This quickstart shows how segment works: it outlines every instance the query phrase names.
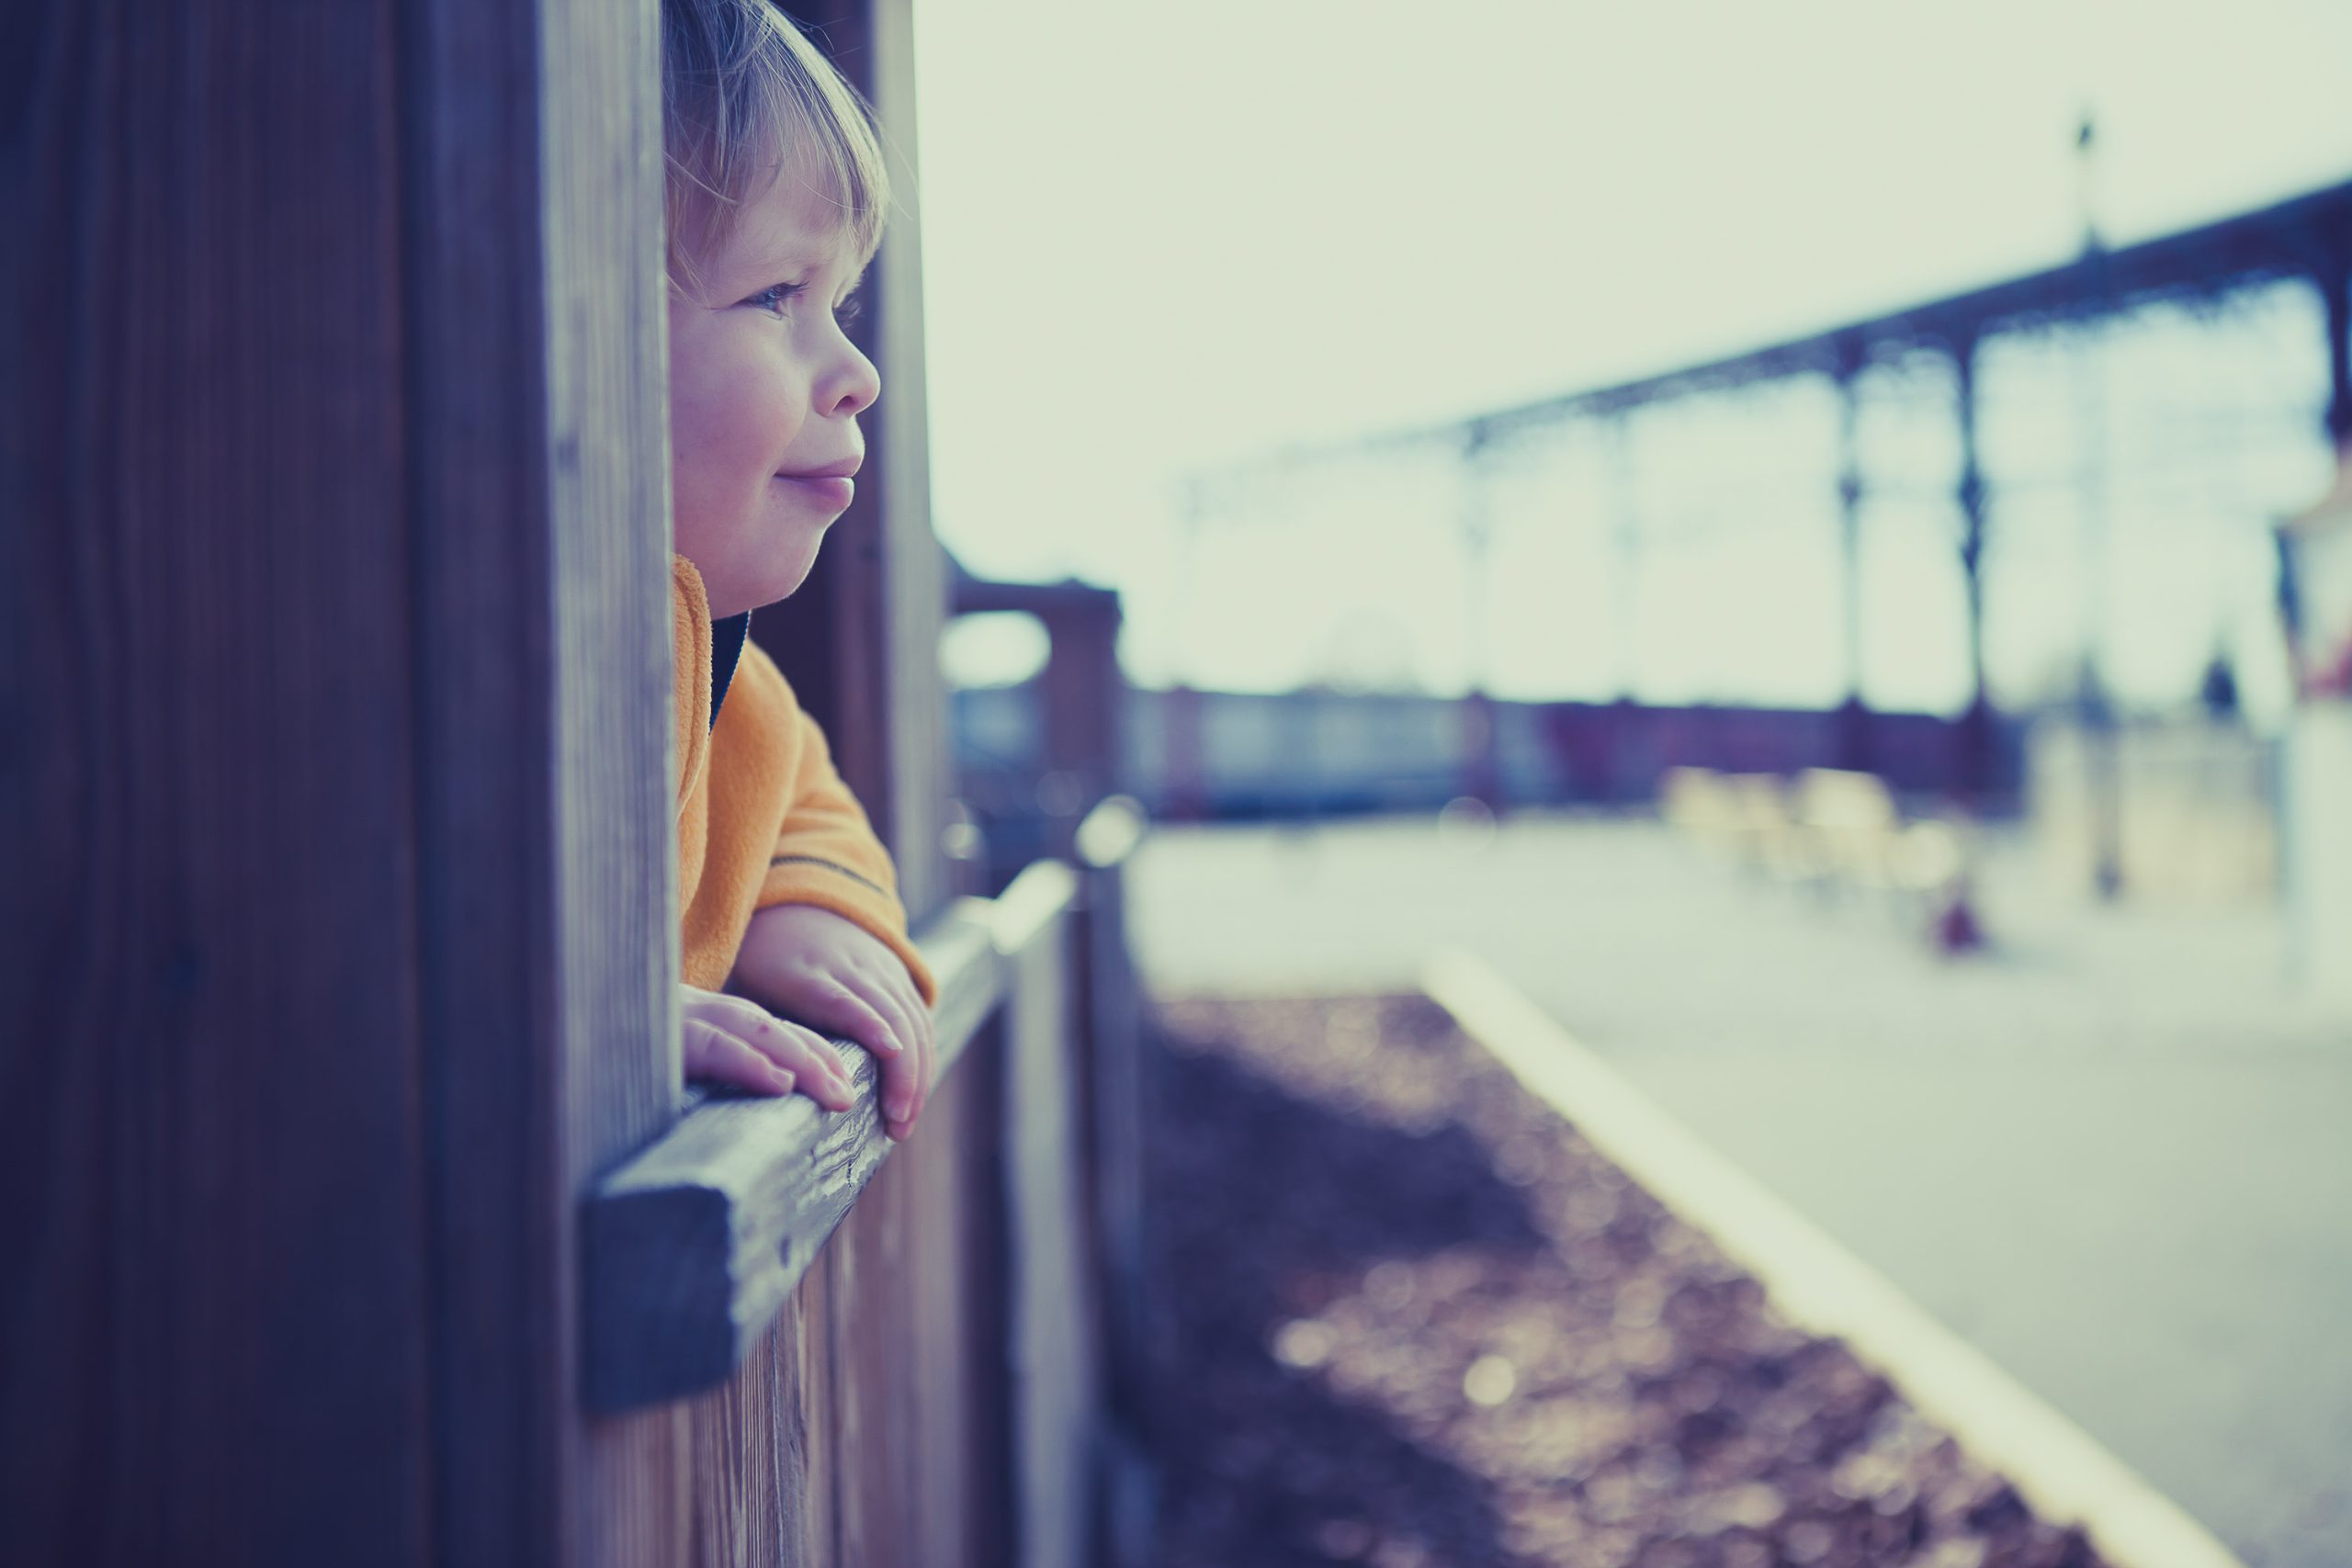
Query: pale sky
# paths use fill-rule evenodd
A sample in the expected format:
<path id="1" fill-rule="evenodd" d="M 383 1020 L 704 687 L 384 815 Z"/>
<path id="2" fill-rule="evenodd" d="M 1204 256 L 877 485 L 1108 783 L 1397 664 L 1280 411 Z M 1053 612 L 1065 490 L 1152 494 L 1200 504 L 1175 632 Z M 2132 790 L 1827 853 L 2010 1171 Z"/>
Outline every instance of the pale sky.
<path id="1" fill-rule="evenodd" d="M 1750 409 L 1665 413 L 1645 436 L 1645 507 L 1739 513 L 1647 561 L 1639 582 L 1610 577 L 1605 499 L 1572 452 L 1531 455 L 1497 483 L 1498 543 L 1486 586 L 1465 584 L 1449 531 L 1464 503 L 1452 473 L 1346 468 L 1243 502 L 1212 523 L 1189 567 L 1174 547 L 1178 476 L 1283 446 L 1431 421 L 1663 369 L 2064 260 L 2080 243 L 2074 129 L 2086 104 L 2098 116 L 2101 227 L 2124 243 L 2352 176 L 2352 6 L 2327 0 L 2237 0 L 2233 5 L 1809 0 L 1583 4 L 1034 0 L 1015 13 L 975 0 L 917 0 L 933 493 L 942 537 L 983 575 L 1105 581 L 1126 595 L 1130 674 L 1263 689 L 1340 670 L 1457 687 L 1475 658 L 1513 695 L 1607 694 L 1626 671 L 1645 697 L 1834 702 L 1841 680 L 1827 499 L 1804 487 L 1829 424 L 1820 391 L 1792 384 Z M 2300 505 L 2327 477 L 2312 427 L 2316 333 L 2292 299 L 2255 302 L 2229 330 L 2151 327 L 2102 347 L 2091 384 L 2065 355 L 2013 354 L 2011 437 L 2107 399 L 2114 536 L 2152 537 L 2170 506 L 2183 544 L 2125 553 L 2107 645 L 2120 684 L 2157 695 L 2211 649 L 2182 655 L 2177 577 L 2234 583 L 2199 601 L 2215 636 L 2259 637 L 2258 510 Z M 1874 702 L 1939 707 L 1952 698 L 1957 591 L 1931 475 L 1907 525 L 1894 480 L 1866 532 L 1866 645 Z M 1994 610 L 1996 681 L 2023 690 L 2064 649 L 2018 630 L 2050 606 L 2078 604 L 2078 446 L 2060 441 L 2049 481 L 2007 496 Z M 2190 428 L 2214 455 L 2135 499 L 2128 469 Z M 1888 388 L 1886 421 L 1919 420 Z M 1464 615 L 1484 607 L 1483 650 Z"/>

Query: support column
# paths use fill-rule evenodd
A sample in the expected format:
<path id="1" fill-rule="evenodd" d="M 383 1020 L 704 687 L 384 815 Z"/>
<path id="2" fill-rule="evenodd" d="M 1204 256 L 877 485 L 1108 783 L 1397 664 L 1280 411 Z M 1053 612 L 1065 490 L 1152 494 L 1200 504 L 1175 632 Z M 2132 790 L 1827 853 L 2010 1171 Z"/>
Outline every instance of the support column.
<path id="1" fill-rule="evenodd" d="M 1860 511 L 1863 491 L 1858 439 L 1859 402 L 1857 381 L 1863 364 L 1860 344 L 1840 344 L 1833 374 L 1839 400 L 1839 532 L 1844 648 L 1848 694 L 1840 708 L 1837 728 L 1837 762 L 1840 768 L 1864 772 L 1870 765 L 1867 710 L 1861 690 L 1863 659 L 1861 642 Z"/>
<path id="2" fill-rule="evenodd" d="M 1951 348 L 1955 375 L 1957 416 L 1962 446 L 1961 471 L 1956 491 L 1963 524 L 1960 551 L 1966 597 L 1971 700 L 1962 723 L 1958 775 L 1961 791 L 1973 807 L 1980 810 L 1991 783 L 1993 756 L 1993 718 L 1985 675 L 1982 564 L 1984 535 L 1985 492 L 1978 449 L 1975 363 L 1978 341 L 1973 335 L 1954 342 Z"/>
<path id="3" fill-rule="evenodd" d="M 1503 806 L 1497 728 L 1489 687 L 1487 599 L 1492 530 L 1488 436 L 1483 425 L 1474 424 L 1469 430 L 1463 459 L 1466 493 L 1463 520 L 1465 657 L 1468 690 L 1461 709 L 1462 793 L 1498 812 Z"/>
<path id="4" fill-rule="evenodd" d="M 2111 547 L 2108 475 L 2109 420 L 2105 374 L 2096 334 L 2102 317 L 2079 323 L 2084 338 L 2079 356 L 2078 416 L 2086 451 L 2082 466 L 2080 502 L 2084 574 L 2084 629 L 2077 709 L 2086 769 L 2094 890 L 2102 900 L 2114 901 L 2121 893 L 2121 773 L 2116 713 L 2105 671 Z M 2086 261 L 2104 278 L 2105 256 L 2093 243 Z"/>
<path id="5" fill-rule="evenodd" d="M 1619 606 L 1612 629 L 1618 644 L 1618 673 L 1619 703 L 1629 705 L 1634 701 L 1634 676 L 1635 662 L 1634 613 L 1638 582 L 1639 515 L 1635 465 L 1632 444 L 1631 410 L 1620 410 L 1611 416 L 1610 426 L 1615 502 L 1615 594 Z"/>

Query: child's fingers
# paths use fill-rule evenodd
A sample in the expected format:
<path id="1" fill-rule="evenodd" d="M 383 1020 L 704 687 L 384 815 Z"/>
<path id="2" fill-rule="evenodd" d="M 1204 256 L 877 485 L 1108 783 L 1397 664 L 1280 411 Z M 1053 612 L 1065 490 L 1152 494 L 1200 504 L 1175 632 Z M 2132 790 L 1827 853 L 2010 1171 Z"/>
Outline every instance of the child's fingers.
<path id="1" fill-rule="evenodd" d="M 919 1021 L 908 1025 L 912 1044 L 908 1054 L 912 1059 L 909 1074 L 912 1091 L 900 1133 L 901 1136 L 923 1112 L 937 1067 L 936 1048 L 931 1030 L 928 1012 L 920 1007 L 919 998 L 911 1010 L 911 1017 Z"/>
<path id="2" fill-rule="evenodd" d="M 727 995 L 722 998 L 729 1010 L 722 1022 L 729 1031 L 807 1077 L 819 1071 L 841 1083 L 845 1089 L 850 1081 L 850 1070 L 837 1050 L 820 1034 L 778 1018 L 747 998 Z"/>
<path id="3" fill-rule="evenodd" d="M 885 1132 L 894 1140 L 903 1139 L 920 1109 L 922 1061 L 920 1051 L 910 1051 L 881 1062 L 878 1086 L 878 1106 Z"/>
<path id="4" fill-rule="evenodd" d="M 770 1027 L 752 1043 L 779 1066 L 797 1074 L 805 1092 L 831 1110 L 845 1110 L 854 1103 L 854 1078 L 837 1049 L 820 1033 L 797 1025 L 771 1019 Z"/>
<path id="5" fill-rule="evenodd" d="M 930 1013 L 911 990 L 876 983 L 877 1006 L 886 1012 L 907 1046 L 906 1055 L 910 1059 L 905 1076 L 909 1092 L 901 1109 L 885 1111 L 897 1122 L 892 1135 L 902 1138 L 923 1111 L 937 1067 L 937 1055 Z"/>
<path id="6" fill-rule="evenodd" d="M 928 1042 L 927 1017 L 919 1005 L 910 1006 L 910 1000 L 884 983 L 859 976 L 847 981 L 865 1005 L 883 1018 L 900 1050 L 922 1050 Z"/>
<path id="7" fill-rule="evenodd" d="M 687 1077 L 726 1083 L 760 1093 L 786 1094 L 794 1089 L 797 1077 L 747 1043 L 707 1021 L 686 1020 L 683 1038 Z"/>
<path id="8" fill-rule="evenodd" d="M 916 1091 L 911 1113 L 908 1120 L 910 1125 L 920 1117 L 927 1105 L 936 1070 L 936 1055 L 932 1046 L 927 1043 L 922 1050 L 922 1066 L 916 1077 Z"/>
<path id="9" fill-rule="evenodd" d="M 828 985 L 828 1021 L 873 1054 L 880 1061 L 887 1064 L 905 1055 L 911 1042 L 876 1003 L 868 987 L 862 982 L 835 976 Z"/>
<path id="10" fill-rule="evenodd" d="M 710 1077 L 768 1092 L 787 1092 L 794 1087 L 831 1110 L 846 1110 L 854 1100 L 849 1068 L 831 1043 L 813 1032 L 778 1019 L 748 998 L 687 987 L 683 1041 L 688 1077 Z M 784 1077 L 750 1068 L 722 1040 L 750 1051 Z"/>
<path id="11" fill-rule="evenodd" d="M 930 1056 L 925 1034 L 879 985 L 861 992 L 843 982 L 843 990 L 866 1022 L 865 1029 L 854 1032 L 872 1049 L 866 1032 L 886 1033 L 892 1043 L 888 1053 L 876 1052 L 880 1064 L 879 1083 L 880 1109 L 886 1130 L 894 1139 L 903 1138 L 921 1109 L 930 1070 Z"/>

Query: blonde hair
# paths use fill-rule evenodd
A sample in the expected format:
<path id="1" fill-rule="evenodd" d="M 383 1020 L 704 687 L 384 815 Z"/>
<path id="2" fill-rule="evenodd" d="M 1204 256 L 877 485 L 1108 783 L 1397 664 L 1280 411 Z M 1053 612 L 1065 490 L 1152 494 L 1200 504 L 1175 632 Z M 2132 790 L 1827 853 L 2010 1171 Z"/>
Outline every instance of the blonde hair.
<path id="1" fill-rule="evenodd" d="M 673 287 L 701 288 L 695 260 L 711 254 L 731 233 L 741 208 L 788 174 L 804 181 L 812 197 L 833 205 L 862 268 L 878 246 L 889 200 L 888 177 L 872 112 L 862 97 L 770 0 L 662 0 L 661 15 L 668 270 Z"/>

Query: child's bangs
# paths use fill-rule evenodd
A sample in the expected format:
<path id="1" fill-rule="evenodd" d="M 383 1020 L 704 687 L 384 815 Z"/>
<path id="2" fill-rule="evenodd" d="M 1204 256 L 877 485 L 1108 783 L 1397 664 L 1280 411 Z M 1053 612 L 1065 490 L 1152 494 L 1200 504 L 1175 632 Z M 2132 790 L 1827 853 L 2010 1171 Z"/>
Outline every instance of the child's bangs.
<path id="1" fill-rule="evenodd" d="M 664 28 L 668 157 L 669 262 L 673 278 L 695 280 L 694 257 L 708 255 L 729 237 L 741 207 L 763 195 L 780 178 L 803 186 L 814 218 L 836 221 L 863 267 L 877 249 L 889 202 L 888 174 L 871 115 L 856 93 L 793 26 L 763 0 L 753 0 L 734 14 L 747 25 L 696 35 Z"/>
<path id="2" fill-rule="evenodd" d="M 815 71 L 784 77 L 775 83 L 775 101 L 765 107 L 782 144 L 789 149 L 781 176 L 799 180 L 814 202 L 831 210 L 862 265 L 870 261 L 879 243 L 889 197 L 887 166 L 871 119 L 852 88 L 811 51 Z"/>

